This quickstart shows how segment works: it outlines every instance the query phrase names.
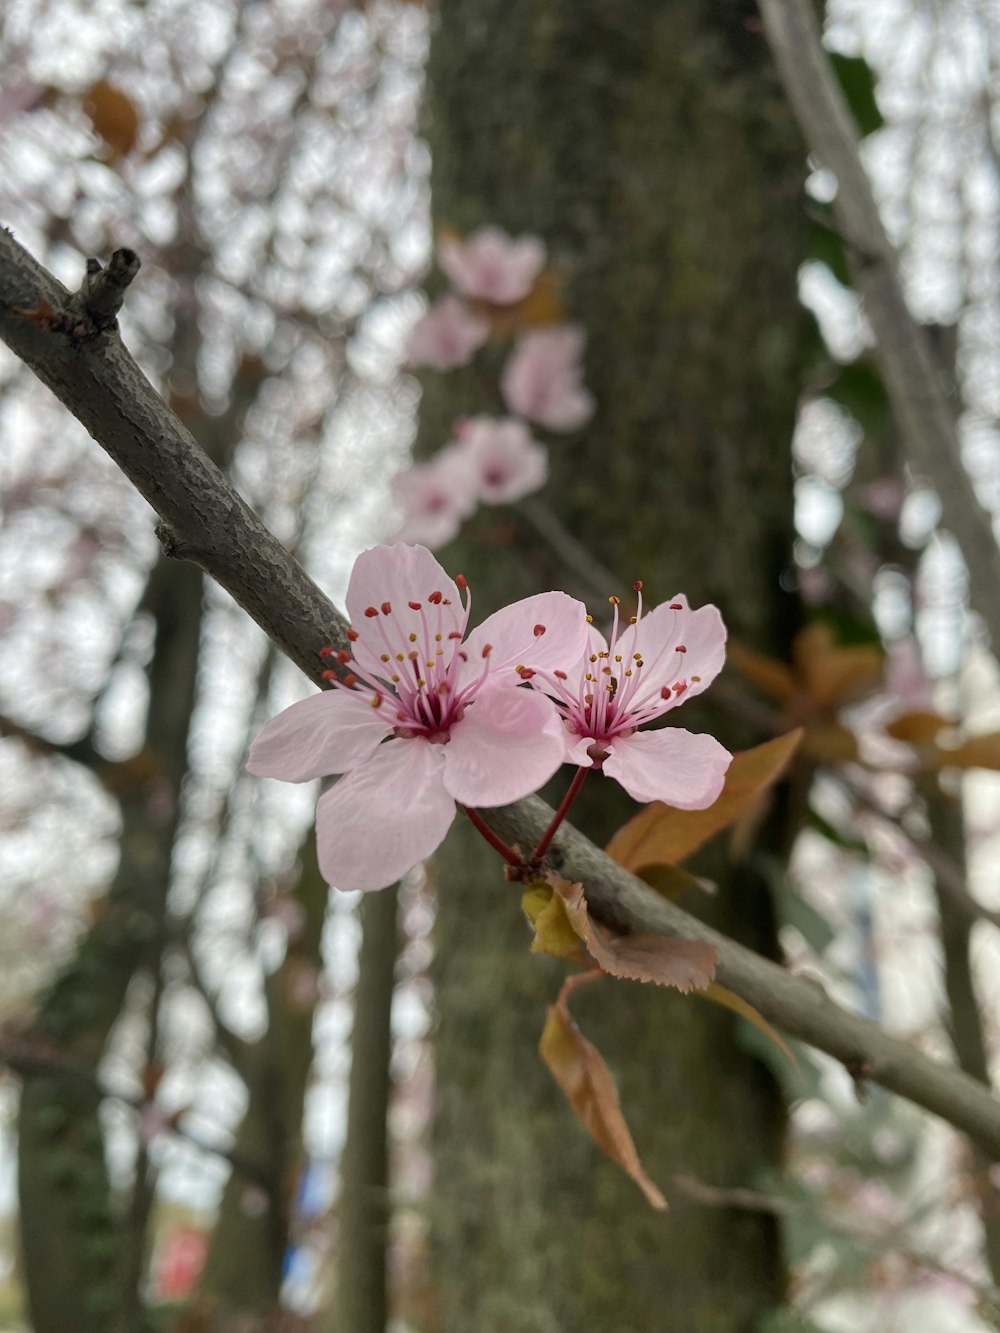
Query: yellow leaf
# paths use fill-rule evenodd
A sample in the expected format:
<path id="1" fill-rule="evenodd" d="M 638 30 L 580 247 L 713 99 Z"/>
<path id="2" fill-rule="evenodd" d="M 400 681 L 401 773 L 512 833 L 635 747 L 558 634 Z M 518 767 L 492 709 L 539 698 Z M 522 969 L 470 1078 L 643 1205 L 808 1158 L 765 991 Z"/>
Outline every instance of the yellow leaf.
<path id="1" fill-rule="evenodd" d="M 704 941 L 682 939 L 650 933 L 616 936 L 590 918 L 582 885 L 551 875 L 548 879 L 563 905 L 567 921 L 585 945 L 592 958 L 605 973 L 624 979 L 673 987 L 685 993 L 693 989 L 703 989 L 710 983 L 718 961 L 718 953 L 714 946 Z"/>
<path id="2" fill-rule="evenodd" d="M 609 1071 L 598 1051 L 582 1034 L 568 1013 L 565 987 L 557 1003 L 549 1007 L 539 1046 L 540 1055 L 578 1118 L 599 1148 L 627 1172 L 638 1185 L 651 1205 L 660 1212 L 668 1207 L 665 1198 L 643 1169 L 635 1145 L 623 1116 L 616 1087 Z"/>
<path id="3" fill-rule="evenodd" d="M 777 1032 L 757 1010 L 740 996 L 713 982 L 700 994 L 707 999 L 738 1014 L 749 1022 L 770 1041 L 774 1044 L 796 1069 L 800 1068 L 792 1051 Z"/>
<path id="4" fill-rule="evenodd" d="M 566 958 L 580 955 L 580 940 L 569 921 L 562 901 L 548 886 L 534 885 L 527 888 L 522 897 L 522 907 L 534 928 L 535 934 L 530 951 Z"/>
<path id="5" fill-rule="evenodd" d="M 493 334 L 499 337 L 512 336 L 528 329 L 558 323 L 565 318 L 565 309 L 562 299 L 562 280 L 560 275 L 550 270 L 544 270 L 538 277 L 531 291 L 519 302 L 511 306 L 500 307 L 478 302 L 480 312 L 490 320 Z"/>
<path id="6" fill-rule="evenodd" d="M 803 735 L 801 728 L 735 756 L 727 774 L 723 790 L 717 801 L 705 811 L 682 811 L 657 802 L 645 807 L 616 833 L 605 850 L 610 857 L 629 870 L 660 864 L 674 865 L 694 852 L 717 833 L 734 822 L 755 804 L 763 792 L 777 780 L 785 770 Z"/>

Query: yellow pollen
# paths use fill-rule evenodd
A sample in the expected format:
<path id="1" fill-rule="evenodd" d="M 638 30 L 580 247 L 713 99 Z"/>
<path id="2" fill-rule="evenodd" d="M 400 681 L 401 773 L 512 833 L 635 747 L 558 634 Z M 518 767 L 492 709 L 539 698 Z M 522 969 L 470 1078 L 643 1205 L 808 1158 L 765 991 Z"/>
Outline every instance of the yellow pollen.
<path id="1" fill-rule="evenodd" d="M 443 636 L 439 633 L 434 636 L 436 642 L 441 642 Z"/>
<path id="2" fill-rule="evenodd" d="M 702 677 L 698 676 L 691 676 L 690 679 L 692 683 L 700 683 Z"/>
<path id="3" fill-rule="evenodd" d="M 593 616 L 589 614 L 587 614 L 586 619 L 587 623 L 593 623 Z"/>
<path id="4" fill-rule="evenodd" d="M 412 643 L 417 641 L 417 637 L 415 633 L 410 633 L 408 637 L 409 641 Z"/>
<path id="5" fill-rule="evenodd" d="M 418 688 L 422 689 L 426 687 L 426 680 L 422 678 L 418 678 L 417 683 Z"/>
<path id="6" fill-rule="evenodd" d="M 616 663 L 621 663 L 622 659 L 621 655 L 616 655 L 615 658 Z"/>
<path id="7" fill-rule="evenodd" d="M 636 623 L 637 619 L 638 618 L 634 615 L 630 617 L 629 622 L 632 626 Z"/>
<path id="8" fill-rule="evenodd" d="M 395 674 L 390 677 L 392 683 L 399 683 L 401 678 L 398 674 Z"/>
<path id="9" fill-rule="evenodd" d="M 613 595 L 609 597 L 609 604 L 616 606 L 620 604 L 620 599 L 616 596 Z"/>
<path id="10" fill-rule="evenodd" d="M 404 654 L 398 653 L 396 656 L 396 661 L 402 663 L 405 659 Z"/>
<path id="11" fill-rule="evenodd" d="M 375 695 L 371 701 L 371 708 L 377 709 L 381 705 L 382 699 L 382 695 Z"/>
<path id="12" fill-rule="evenodd" d="M 591 663 L 595 663 L 598 659 L 596 654 L 589 656 L 589 660 Z"/>
<path id="13" fill-rule="evenodd" d="M 626 677 L 630 677 L 632 674 L 632 672 L 630 668 L 625 670 L 624 675 Z"/>

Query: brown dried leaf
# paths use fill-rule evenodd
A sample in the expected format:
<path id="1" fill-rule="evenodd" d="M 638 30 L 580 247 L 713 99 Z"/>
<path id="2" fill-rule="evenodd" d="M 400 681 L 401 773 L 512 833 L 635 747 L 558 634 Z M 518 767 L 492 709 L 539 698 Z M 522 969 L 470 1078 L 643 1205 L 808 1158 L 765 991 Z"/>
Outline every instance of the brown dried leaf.
<path id="1" fill-rule="evenodd" d="M 806 729 L 801 748 L 802 757 L 818 764 L 828 764 L 850 762 L 857 759 L 859 751 L 857 738 L 851 730 L 836 720 L 813 722 Z"/>
<path id="2" fill-rule="evenodd" d="M 718 960 L 717 950 L 705 941 L 679 939 L 655 934 L 613 935 L 590 918 L 582 886 L 551 874 L 546 878 L 564 905 L 567 919 L 595 961 L 605 973 L 624 979 L 673 987 L 685 993 L 693 989 L 704 989 L 711 983 Z"/>
<path id="3" fill-rule="evenodd" d="M 101 80 L 90 88 L 84 97 L 83 106 L 93 125 L 95 132 L 103 139 L 110 149 L 113 157 L 124 157 L 130 154 L 136 143 L 139 131 L 139 116 L 134 104 L 128 96 L 106 80 Z"/>
<path id="4" fill-rule="evenodd" d="M 780 703 L 788 703 L 796 693 L 795 679 L 788 664 L 755 651 L 736 641 L 730 639 L 727 646 L 727 660 L 742 676 L 763 693 Z"/>
<path id="5" fill-rule="evenodd" d="M 621 1167 L 637 1183 L 652 1207 L 662 1212 L 668 1207 L 665 1198 L 643 1169 L 622 1112 L 616 1087 L 609 1071 L 599 1052 L 582 1034 L 569 1014 L 567 1004 L 567 989 L 565 985 L 556 1004 L 548 1007 L 546 1021 L 539 1045 L 540 1055 L 579 1120 L 601 1150 Z"/>
<path id="6" fill-rule="evenodd" d="M 582 959 L 579 938 L 568 919 L 563 902 L 548 885 L 534 884 L 527 887 L 522 896 L 522 908 L 533 926 L 535 933 L 531 946 L 531 952 L 548 954 L 557 957 Z"/>
<path id="7" fill-rule="evenodd" d="M 838 646 L 832 627 L 824 622 L 815 622 L 804 629 L 796 636 L 793 648 L 795 673 L 804 691 L 813 702 L 826 709 L 833 709 L 862 697 L 878 686 L 882 677 L 883 657 L 876 645 Z"/>
<path id="8" fill-rule="evenodd" d="M 950 728 L 953 724 L 935 712 L 924 710 L 916 710 L 901 715 L 888 724 L 885 729 L 888 735 L 898 740 L 914 745 L 922 745 L 932 742 L 943 729 Z"/>
<path id="9" fill-rule="evenodd" d="M 682 811 L 657 802 L 645 807 L 616 833 L 605 850 L 616 862 L 633 871 L 656 864 L 674 865 L 689 856 L 717 833 L 734 822 L 754 806 L 762 795 L 784 772 L 803 736 L 800 728 L 785 735 L 736 755 L 727 773 L 723 790 L 716 802 L 706 810 Z"/>
<path id="10" fill-rule="evenodd" d="M 936 746 L 927 762 L 929 767 L 935 768 L 946 767 L 955 767 L 964 769 L 977 768 L 1000 770 L 1000 731 L 971 737 L 952 749 Z"/>
<path id="11" fill-rule="evenodd" d="M 730 1010 L 744 1018 L 782 1052 L 796 1070 L 800 1067 L 792 1051 L 777 1032 L 757 1010 L 741 997 L 716 983 L 712 983 L 701 993 L 703 997 Z"/>

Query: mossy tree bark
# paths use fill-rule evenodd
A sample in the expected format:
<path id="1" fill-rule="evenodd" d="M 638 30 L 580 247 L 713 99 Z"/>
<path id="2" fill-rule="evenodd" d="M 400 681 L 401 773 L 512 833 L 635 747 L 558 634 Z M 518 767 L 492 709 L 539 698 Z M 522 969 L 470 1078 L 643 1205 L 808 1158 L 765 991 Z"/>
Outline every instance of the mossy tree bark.
<path id="1" fill-rule="evenodd" d="M 620 595 L 640 576 L 653 602 L 683 589 L 694 603 L 716 601 L 735 636 L 775 655 L 786 653 L 797 612 L 787 588 L 792 528 L 790 448 L 803 343 L 795 275 L 801 255 L 803 151 L 748 5 L 638 0 L 442 0 L 430 60 L 428 115 L 435 225 L 467 231 L 488 223 L 542 234 L 564 282 L 568 310 L 589 332 L 586 381 L 599 400 L 597 416 L 578 437 L 551 440 L 551 479 L 544 496 L 564 525 L 618 576 Z M 573 1010 L 612 1065 L 644 1163 L 672 1200 L 668 1216 L 650 1213 L 632 1184 L 599 1156 L 562 1102 L 535 1052 L 544 1014 L 565 969 L 530 955 L 516 890 L 504 887 L 498 861 L 467 827 L 459 827 L 439 859 L 436 1181 L 433 1228 L 440 1331 L 490 1333 L 648 1333 L 652 1330 L 747 1331 L 783 1298 L 779 1241 L 771 1218 L 688 1203 L 671 1178 L 687 1172 L 719 1186 L 748 1185 L 780 1162 L 784 1110 L 770 1076 L 741 1050 L 728 1017 L 702 1002 L 608 981 L 583 993 Z M 543 587 L 576 586 L 551 547 L 516 518 L 481 510 L 445 563 L 470 577 L 479 614 Z M 706 915 L 746 943 L 773 953 L 776 927 L 759 861 L 733 865 L 718 851 L 704 867 L 721 885 Z M 447 440 L 452 418 L 471 411 L 502 411 L 470 373 L 426 376 L 422 442 L 429 449 Z M 605 838 L 629 811 L 610 781 L 592 776 L 574 815 L 596 840 Z M 677 721 L 739 747 L 760 738 L 713 711 L 711 694 Z M 789 823 L 780 810 L 760 837 L 757 852 L 785 853 Z"/>

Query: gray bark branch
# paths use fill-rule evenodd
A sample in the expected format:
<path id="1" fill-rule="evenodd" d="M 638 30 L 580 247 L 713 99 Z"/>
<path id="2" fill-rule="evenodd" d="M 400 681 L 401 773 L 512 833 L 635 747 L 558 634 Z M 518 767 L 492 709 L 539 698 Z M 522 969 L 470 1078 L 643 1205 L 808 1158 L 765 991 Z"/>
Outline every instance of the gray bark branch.
<path id="1" fill-rule="evenodd" d="M 178 538 L 175 549 L 217 579 L 287 655 L 317 682 L 325 665 L 316 654 L 322 645 L 344 642 L 345 624 L 331 603 L 214 466 L 156 393 L 113 330 L 79 343 L 14 313 L 14 307 L 34 308 L 41 299 L 57 310 L 69 294 L 0 228 L 0 334 L 33 371 L 47 384 L 129 477 Z M 617 865 L 571 826 L 563 825 L 550 854 L 561 873 L 584 884 L 593 913 L 615 929 L 709 940 L 720 952 L 718 980 L 753 1005 L 774 1025 L 840 1060 L 858 1079 L 869 1079 L 923 1107 L 965 1131 L 995 1157 L 1000 1157 L 1000 1105 L 984 1087 L 953 1067 L 931 1059 L 829 1000 L 820 985 L 792 974 L 712 930 Z M 553 813 L 537 796 L 484 816 L 508 842 L 534 847 Z"/>

